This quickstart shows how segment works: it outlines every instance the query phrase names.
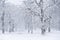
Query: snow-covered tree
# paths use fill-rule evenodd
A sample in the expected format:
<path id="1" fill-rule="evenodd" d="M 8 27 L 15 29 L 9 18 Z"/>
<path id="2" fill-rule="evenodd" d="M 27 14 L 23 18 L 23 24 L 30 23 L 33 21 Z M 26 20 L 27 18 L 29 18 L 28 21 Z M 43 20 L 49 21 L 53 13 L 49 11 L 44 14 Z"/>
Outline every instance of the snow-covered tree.
<path id="1" fill-rule="evenodd" d="M 33 7 L 32 6 L 34 2 L 31 0 L 26 0 L 28 1 L 24 1 L 25 6 L 26 6 L 25 10 L 27 10 L 26 16 L 25 20 L 26 18 L 26 24 L 28 27 L 28 34 L 29 32 L 33 33 L 33 19 L 32 21 L 33 17 L 33 13 L 32 9 Z"/>
<path id="2" fill-rule="evenodd" d="M 1 23 L 2 23 L 2 33 L 5 33 L 5 32 L 7 30 L 7 31 L 10 31 L 11 30 L 11 32 L 14 32 L 14 27 L 16 27 L 14 25 L 16 25 L 14 24 L 14 19 L 12 19 L 11 15 L 10 15 L 10 9 L 8 7 L 12 8 L 10 6 L 7 5 L 6 0 L 3 0 L 1 1 L 1 5 L 0 5 L 1 9 L 0 9 L 0 14 L 1 14 Z M 7 26 L 5 26 L 7 22 Z M 7 9 L 6 9 L 7 8 Z M 9 25 L 9 26 L 8 26 Z M 8 27 L 7 27 L 8 26 Z"/>
<path id="3" fill-rule="evenodd" d="M 49 16 L 45 19 L 44 16 L 47 9 L 52 8 L 53 6 L 57 6 L 58 3 L 58 0 L 48 0 L 47 2 L 46 0 L 41 0 L 38 3 L 37 0 L 35 0 L 35 2 L 37 4 L 37 6 L 41 8 L 41 20 L 44 25 L 44 20 L 48 21 L 49 22 L 49 27 L 48 27 L 48 30 L 50 32 L 50 20 L 51 20 L 51 14 L 49 12 L 47 14 L 49 14 Z M 44 1 L 46 1 L 48 5 L 46 5 Z M 44 26 L 42 25 L 42 26 Z M 46 7 L 45 7 L 46 6 Z M 47 20 L 46 19 L 47 19 Z M 49 21 L 48 20 L 49 20 Z"/>
<path id="4" fill-rule="evenodd" d="M 5 10 L 5 0 L 2 1 L 2 6 L 3 10 L 1 19 L 2 21 L 2 33 L 6 32 L 5 31 L 4 26 L 5 23 L 4 22 Z"/>
<path id="5" fill-rule="evenodd" d="M 10 14 L 9 13 L 9 18 L 8 22 L 10 27 L 9 28 L 9 32 L 14 32 L 15 30 L 14 31 L 15 27 L 14 18 L 13 20 Z"/>

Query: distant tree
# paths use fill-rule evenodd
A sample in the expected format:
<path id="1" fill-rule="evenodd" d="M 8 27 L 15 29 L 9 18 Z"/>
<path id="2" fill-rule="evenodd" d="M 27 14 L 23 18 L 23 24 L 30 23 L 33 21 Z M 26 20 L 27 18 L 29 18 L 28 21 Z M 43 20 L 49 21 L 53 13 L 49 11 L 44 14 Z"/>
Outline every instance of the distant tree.
<path id="1" fill-rule="evenodd" d="M 33 33 L 33 26 L 32 17 L 33 17 L 32 13 L 31 9 L 32 11 L 31 6 L 27 6 L 31 4 L 31 0 L 26 0 L 28 1 L 24 1 L 24 3 L 26 7 L 27 8 L 24 10 L 29 10 L 26 12 L 29 12 L 25 14 L 27 15 L 26 18 L 28 17 L 29 18 L 25 20 L 28 20 L 26 21 L 26 25 L 29 27 L 27 27 L 28 29 L 28 33 L 31 33 L 29 32 Z"/>
<path id="2" fill-rule="evenodd" d="M 5 2 L 6 4 L 6 0 L 3 0 L 1 1 L 2 5 L 1 3 L 2 9 L 2 14 L 1 18 L 2 24 L 2 33 L 5 33 L 5 27 L 6 29 L 5 25 L 5 20 L 6 17 L 5 18 L 6 13 L 5 6 L 6 8 Z M 15 26 L 14 21 L 15 20 L 11 19 L 11 16 L 8 12 L 9 16 L 8 19 L 10 20 L 6 20 L 7 21 L 9 21 L 10 28 L 9 26 L 10 29 L 9 30 L 10 32 L 14 32 L 14 26 L 15 28 L 14 24 Z M 8 15 L 7 14 L 7 16 L 8 16 Z"/>
<path id="3" fill-rule="evenodd" d="M 5 29 L 4 25 L 5 23 L 4 22 L 5 10 L 5 0 L 3 0 L 2 3 L 2 8 L 3 10 L 1 18 L 2 22 L 2 33 L 4 33 L 5 32 L 4 27 Z"/>
<path id="4" fill-rule="evenodd" d="M 4 27 L 5 29 L 4 24 L 5 24 L 4 21 L 4 17 L 5 15 L 3 11 L 1 19 L 2 21 L 2 32 L 3 34 L 5 32 Z"/>
<path id="5" fill-rule="evenodd" d="M 9 26 L 9 32 L 14 32 L 15 26 L 14 27 L 15 23 L 14 25 L 14 19 L 12 19 L 10 13 L 9 15 L 9 21 L 8 19 L 9 23 L 10 28 Z"/>

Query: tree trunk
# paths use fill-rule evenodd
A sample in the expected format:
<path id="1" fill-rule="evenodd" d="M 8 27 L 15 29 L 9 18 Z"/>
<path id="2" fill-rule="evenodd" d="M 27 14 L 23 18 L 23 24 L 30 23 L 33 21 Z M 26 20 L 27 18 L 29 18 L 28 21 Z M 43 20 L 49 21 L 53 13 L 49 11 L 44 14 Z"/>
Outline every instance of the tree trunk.
<path id="1" fill-rule="evenodd" d="M 49 33 L 51 30 L 49 26 L 48 31 Z"/>
<path id="2" fill-rule="evenodd" d="M 4 30 L 4 12 L 2 15 L 2 33 L 6 32 Z"/>

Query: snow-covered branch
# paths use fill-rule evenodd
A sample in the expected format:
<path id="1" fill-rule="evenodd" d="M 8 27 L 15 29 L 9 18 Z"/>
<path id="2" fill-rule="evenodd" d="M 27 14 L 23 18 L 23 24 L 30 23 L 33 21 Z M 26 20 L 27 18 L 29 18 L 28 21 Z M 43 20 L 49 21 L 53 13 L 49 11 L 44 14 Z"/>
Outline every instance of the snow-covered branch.
<path id="1" fill-rule="evenodd" d="M 54 4 L 46 6 L 46 8 L 44 8 L 44 12 L 45 11 L 49 8 L 53 7 L 54 6 L 58 6 L 56 5 L 59 4 L 60 2 L 58 3 L 58 2 L 58 0 L 52 0 L 52 1 Z"/>

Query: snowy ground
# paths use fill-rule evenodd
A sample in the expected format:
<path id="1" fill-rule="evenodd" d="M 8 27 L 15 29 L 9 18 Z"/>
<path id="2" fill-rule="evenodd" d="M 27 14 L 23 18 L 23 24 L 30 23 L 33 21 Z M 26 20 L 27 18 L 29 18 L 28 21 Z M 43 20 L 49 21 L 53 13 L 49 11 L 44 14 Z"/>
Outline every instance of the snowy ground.
<path id="1" fill-rule="evenodd" d="M 0 32 L 0 40 L 60 40 L 60 32 L 59 31 L 55 31 L 53 32 L 49 32 L 51 33 L 46 32 L 45 35 L 41 35 L 41 33 L 37 33 L 31 34 L 25 33 L 21 34 L 23 33 L 9 33 L 1 34 Z"/>

